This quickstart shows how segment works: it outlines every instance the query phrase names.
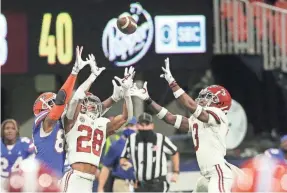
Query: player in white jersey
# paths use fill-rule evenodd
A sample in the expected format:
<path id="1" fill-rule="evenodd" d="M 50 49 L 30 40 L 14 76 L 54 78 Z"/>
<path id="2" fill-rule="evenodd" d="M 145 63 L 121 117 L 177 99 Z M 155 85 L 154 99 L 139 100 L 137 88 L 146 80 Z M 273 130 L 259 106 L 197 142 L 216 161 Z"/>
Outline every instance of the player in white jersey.
<path id="1" fill-rule="evenodd" d="M 154 109 L 157 114 L 158 118 L 162 119 L 169 124 L 173 125 L 177 128 L 192 132 L 193 140 L 199 167 L 202 175 L 206 180 L 200 179 L 197 184 L 197 187 L 205 186 L 206 191 L 211 192 L 230 192 L 232 187 L 233 179 L 232 169 L 236 172 L 237 167 L 227 163 L 224 157 L 226 154 L 226 144 L 225 139 L 228 132 L 228 120 L 226 115 L 231 105 L 231 97 L 227 90 L 224 87 L 216 85 L 210 86 L 204 89 L 199 94 L 199 96 L 195 101 L 179 87 L 172 75 L 169 68 L 169 59 L 165 60 L 166 65 L 163 69 L 164 73 L 160 76 L 166 79 L 174 93 L 174 96 L 193 114 L 189 119 L 180 115 L 173 115 L 166 109 L 154 102 L 149 96 L 147 90 L 147 84 L 145 83 L 142 89 L 138 89 L 135 84 L 131 90 L 131 96 L 137 96 L 143 100 L 147 104 Z"/>
<path id="2" fill-rule="evenodd" d="M 96 172 L 99 165 L 102 149 L 105 143 L 107 136 L 114 133 L 118 129 L 120 128 L 132 118 L 133 114 L 133 107 L 131 99 L 129 95 L 129 89 L 132 85 L 134 73 L 132 66 L 128 72 L 126 68 L 124 79 L 114 77 L 120 82 L 121 86 L 120 88 L 113 79 L 114 90 L 113 95 L 102 103 L 99 98 L 88 92 L 89 88 L 96 78 L 105 68 L 98 68 L 94 59 L 90 65 L 92 73 L 88 79 L 78 88 L 69 104 L 64 121 L 67 154 L 68 156 L 68 161 L 71 166 L 71 170 L 66 173 L 61 181 L 61 185 L 64 192 L 86 192 L 92 192 L 93 184 Z M 112 120 L 102 117 L 105 109 L 109 109 L 114 102 L 117 102 L 124 97 L 125 101 L 122 114 L 117 116 Z M 91 54 L 89 57 L 95 58 Z"/>

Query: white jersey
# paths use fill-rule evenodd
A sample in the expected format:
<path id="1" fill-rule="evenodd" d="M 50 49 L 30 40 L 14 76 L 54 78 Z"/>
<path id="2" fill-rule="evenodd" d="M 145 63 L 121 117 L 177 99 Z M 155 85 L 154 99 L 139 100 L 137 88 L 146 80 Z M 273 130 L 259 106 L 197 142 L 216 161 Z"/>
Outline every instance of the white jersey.
<path id="1" fill-rule="evenodd" d="M 217 164 L 224 164 L 225 160 L 224 157 L 226 154 L 226 136 L 228 132 L 228 120 L 226 115 L 221 109 L 213 107 L 205 107 L 204 110 L 208 111 L 214 120 L 210 123 L 206 123 L 202 122 L 193 116 L 189 117 L 189 129 L 192 133 L 193 141 L 195 147 L 197 160 L 199 166 L 202 173 L 204 173 Z M 217 120 L 221 123 L 216 123 Z"/>
<path id="2" fill-rule="evenodd" d="M 66 146 L 68 161 L 70 165 L 77 162 L 88 163 L 94 165 L 98 167 L 99 166 L 100 158 L 102 153 L 102 149 L 105 143 L 106 139 L 106 125 L 110 120 L 102 117 L 94 119 L 90 117 L 85 114 L 80 113 L 78 116 L 76 121 L 72 129 L 65 135 L 66 139 Z"/>

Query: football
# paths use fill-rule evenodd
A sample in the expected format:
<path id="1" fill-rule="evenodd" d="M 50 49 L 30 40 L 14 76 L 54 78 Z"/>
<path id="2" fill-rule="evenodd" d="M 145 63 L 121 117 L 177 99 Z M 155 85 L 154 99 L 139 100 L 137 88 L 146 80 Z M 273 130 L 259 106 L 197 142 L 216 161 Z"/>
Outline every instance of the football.
<path id="1" fill-rule="evenodd" d="M 117 21 L 117 26 L 120 31 L 125 34 L 131 34 L 135 32 L 137 28 L 137 25 L 135 20 L 130 16 L 121 16 L 123 17 L 119 17 Z"/>

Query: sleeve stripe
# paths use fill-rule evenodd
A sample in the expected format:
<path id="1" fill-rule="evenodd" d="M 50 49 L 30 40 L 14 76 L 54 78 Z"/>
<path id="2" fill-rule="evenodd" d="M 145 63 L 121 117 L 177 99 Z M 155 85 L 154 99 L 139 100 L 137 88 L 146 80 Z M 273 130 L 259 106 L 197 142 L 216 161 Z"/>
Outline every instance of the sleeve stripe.
<path id="1" fill-rule="evenodd" d="M 44 111 L 43 113 L 38 116 L 37 117 L 35 120 L 35 125 L 38 125 L 42 120 L 43 122 L 43 120 L 47 115 L 49 112 L 50 111 Z"/>
<path id="2" fill-rule="evenodd" d="M 208 110 L 206 110 L 209 114 L 213 116 L 217 123 L 218 124 L 222 123 L 221 122 L 221 121 L 218 115 L 212 111 Z"/>

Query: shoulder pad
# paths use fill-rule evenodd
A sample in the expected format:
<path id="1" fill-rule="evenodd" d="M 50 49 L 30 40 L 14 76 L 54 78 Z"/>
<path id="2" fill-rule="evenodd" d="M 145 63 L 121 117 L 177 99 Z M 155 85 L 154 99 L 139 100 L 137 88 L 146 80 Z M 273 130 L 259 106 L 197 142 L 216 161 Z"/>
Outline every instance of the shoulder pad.
<path id="1" fill-rule="evenodd" d="M 20 140 L 23 144 L 24 143 L 30 144 L 31 142 L 31 140 L 29 138 L 25 137 L 21 137 Z"/>
<path id="2" fill-rule="evenodd" d="M 219 117 L 217 118 L 225 123 L 228 123 L 228 120 L 226 115 L 221 109 L 214 107 L 205 107 L 204 110 L 208 111 L 213 113 L 213 115 Z"/>

